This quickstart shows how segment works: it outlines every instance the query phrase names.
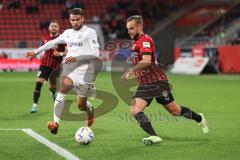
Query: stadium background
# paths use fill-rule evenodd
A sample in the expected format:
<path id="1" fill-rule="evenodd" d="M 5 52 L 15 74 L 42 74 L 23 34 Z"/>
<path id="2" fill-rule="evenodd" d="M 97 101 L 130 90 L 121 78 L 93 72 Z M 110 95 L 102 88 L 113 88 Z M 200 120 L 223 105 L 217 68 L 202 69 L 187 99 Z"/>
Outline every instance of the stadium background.
<path id="1" fill-rule="evenodd" d="M 63 159 L 61 157 L 36 141 L 19 131 L 12 130 L 8 131 L 3 129 L 10 128 L 30 128 L 79 157 L 83 159 L 163 159 L 237 159 L 240 155 L 238 151 L 240 146 L 239 110 L 240 74 L 240 24 L 240 1 L 236 0 L 151 0 L 147 1 L 141 0 L 16 0 L 0 0 L 0 124 L 0 159 Z M 80 146 L 74 142 L 74 131 L 84 123 L 80 122 L 63 121 L 58 137 L 49 135 L 46 129 L 46 124 L 52 117 L 52 101 L 46 85 L 43 89 L 40 101 L 40 112 L 36 115 L 29 115 L 29 107 L 32 102 L 32 93 L 40 58 L 29 60 L 24 57 L 24 53 L 39 46 L 41 37 L 47 34 L 49 21 L 55 19 L 59 22 L 61 32 L 70 27 L 68 20 L 68 8 L 80 7 L 84 9 L 85 19 L 85 24 L 96 29 L 101 47 L 101 57 L 104 71 L 110 71 L 112 58 L 119 53 L 130 55 L 129 48 L 130 43 L 125 26 L 125 21 L 128 16 L 135 14 L 143 15 L 145 32 L 151 35 L 154 39 L 158 56 L 158 61 L 164 65 L 170 71 L 174 63 L 179 58 L 208 58 L 208 63 L 204 65 L 204 69 L 195 74 L 199 76 L 177 74 L 170 74 L 169 78 L 174 87 L 173 92 L 178 102 L 193 106 L 194 110 L 204 112 L 210 124 L 210 135 L 204 137 L 197 126 L 184 120 L 175 120 L 155 103 L 147 110 L 148 114 L 158 113 L 152 123 L 164 141 L 161 145 L 148 148 L 140 144 L 140 139 L 145 135 L 137 126 L 128 111 L 127 103 L 122 100 L 116 90 L 110 72 L 101 72 L 97 78 L 96 85 L 99 90 L 108 92 L 118 98 L 118 104 L 114 110 L 98 118 L 93 128 L 95 135 L 95 141 L 90 146 Z M 101 100 L 96 99 L 92 102 L 96 107 L 100 104 Z M 74 106 L 70 111 L 78 113 Z M 202 74 L 206 73 L 215 73 L 214 75 Z"/>

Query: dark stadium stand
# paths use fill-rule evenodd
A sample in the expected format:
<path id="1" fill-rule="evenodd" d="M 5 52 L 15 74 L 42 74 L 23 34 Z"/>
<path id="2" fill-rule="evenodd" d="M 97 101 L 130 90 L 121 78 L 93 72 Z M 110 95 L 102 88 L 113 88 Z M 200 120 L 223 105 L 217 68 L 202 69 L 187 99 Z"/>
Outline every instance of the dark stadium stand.
<path id="1" fill-rule="evenodd" d="M 231 27 L 234 22 L 239 19 L 240 15 L 240 5 L 237 5 L 229 11 L 224 15 L 219 18 L 213 23 L 203 30 L 203 31 L 196 35 L 197 36 L 205 36 L 214 37 L 224 32 L 227 28 Z"/>
<path id="2" fill-rule="evenodd" d="M 41 36 L 47 33 L 46 26 L 51 19 L 56 19 L 60 24 L 61 31 L 69 27 L 68 18 L 63 14 L 66 13 L 66 8 L 70 8 L 76 6 L 85 7 L 85 18 L 86 22 L 95 22 L 94 18 L 98 17 L 103 27 L 106 38 L 109 39 L 109 33 L 117 34 L 116 38 L 121 38 L 126 37 L 125 25 L 124 21 L 127 16 L 134 14 L 142 14 L 145 18 L 145 25 L 151 27 L 157 22 L 166 16 L 171 12 L 180 8 L 186 5 L 186 0 L 159 1 L 155 0 L 144 1 L 142 0 L 134 0 L 134 4 L 131 0 L 118 1 L 120 0 L 87 0 L 79 1 L 57 0 L 12 0 L 13 1 L 3 0 L 2 6 L 0 10 L 0 47 L 5 48 L 11 48 L 20 46 L 23 47 L 37 47 L 37 42 Z M 109 22 L 102 21 L 108 13 L 111 17 Z M 187 6 L 188 5 L 196 0 L 188 0 Z M 119 21 L 117 16 L 121 14 L 123 15 Z M 133 8 L 137 10 L 134 12 L 130 12 Z M 118 22 L 123 22 L 120 26 Z M 119 31 L 124 31 L 119 34 Z"/>
<path id="3" fill-rule="evenodd" d="M 185 19 L 187 18 L 184 19 L 189 21 L 183 21 L 186 23 L 182 23 L 179 19 L 178 21 L 180 25 L 187 24 L 190 26 L 192 25 L 203 24 L 201 28 L 202 29 L 200 29 L 185 40 L 181 40 L 181 46 L 184 47 L 190 47 L 196 45 L 210 45 L 231 44 L 238 44 L 239 39 L 239 35 L 238 31 L 235 31 L 233 38 L 229 39 L 230 38 L 226 37 L 227 31 L 229 29 L 235 25 L 235 23 L 238 23 L 240 15 L 240 4 L 233 5 L 231 4 L 223 4 L 219 3 L 221 4 L 214 4 L 215 9 L 214 14 L 210 14 L 211 12 L 206 14 L 207 9 L 205 7 L 205 14 L 208 16 L 204 16 L 207 18 L 189 19 Z M 203 21 L 205 20 L 209 20 L 204 23 L 199 21 L 202 19 Z M 228 40 L 226 41 L 222 41 L 226 38 L 228 38 Z M 212 12 L 214 8 L 212 7 Z M 211 16 L 215 15 L 215 17 Z"/>

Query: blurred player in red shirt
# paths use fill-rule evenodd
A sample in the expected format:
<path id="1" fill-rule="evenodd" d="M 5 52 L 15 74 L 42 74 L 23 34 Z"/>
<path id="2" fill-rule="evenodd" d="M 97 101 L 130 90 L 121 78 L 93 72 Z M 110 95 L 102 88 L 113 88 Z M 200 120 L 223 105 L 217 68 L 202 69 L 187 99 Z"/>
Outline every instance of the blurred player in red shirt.
<path id="1" fill-rule="evenodd" d="M 41 60 L 41 64 L 38 71 L 36 84 L 33 97 L 33 103 L 30 113 L 36 113 L 37 111 L 38 103 L 42 86 L 46 80 L 47 82 L 49 78 L 49 77 L 53 71 L 58 69 L 60 66 L 62 62 L 62 57 L 67 54 L 66 53 L 65 48 L 65 44 L 59 44 L 57 48 L 48 50 L 46 51 L 45 52 Z M 59 25 L 57 21 L 54 20 L 50 22 L 49 29 L 49 35 L 46 36 L 42 38 L 42 45 L 46 43 L 51 40 L 52 40 L 59 36 Z M 54 77 L 54 79 L 51 79 L 49 82 L 49 89 L 53 98 L 54 99 L 55 99 L 56 85 L 56 78 L 58 77 Z"/>
<path id="2" fill-rule="evenodd" d="M 158 103 L 164 106 L 165 109 L 170 113 L 175 116 L 182 116 L 189 119 L 194 120 L 199 124 L 202 129 L 203 133 L 207 134 L 209 130 L 207 124 L 207 123 L 202 113 L 196 113 L 187 107 L 181 106 L 177 104 L 174 100 L 168 81 L 167 77 L 163 70 L 158 64 L 156 57 L 154 43 L 151 37 L 143 33 L 143 20 L 141 16 L 137 15 L 128 18 L 127 21 L 127 26 L 128 32 L 132 40 L 132 45 L 131 49 L 132 53 L 132 59 L 133 67 L 126 71 L 122 76 L 122 80 L 127 80 L 132 73 L 137 77 L 138 81 L 138 87 L 132 99 L 130 110 L 132 114 L 138 122 L 141 128 L 149 134 L 149 137 L 143 138 L 142 141 L 145 145 L 158 143 L 163 140 L 159 137 L 158 137 L 152 126 L 150 121 L 144 113 L 144 109 L 150 104 L 154 97 Z"/>

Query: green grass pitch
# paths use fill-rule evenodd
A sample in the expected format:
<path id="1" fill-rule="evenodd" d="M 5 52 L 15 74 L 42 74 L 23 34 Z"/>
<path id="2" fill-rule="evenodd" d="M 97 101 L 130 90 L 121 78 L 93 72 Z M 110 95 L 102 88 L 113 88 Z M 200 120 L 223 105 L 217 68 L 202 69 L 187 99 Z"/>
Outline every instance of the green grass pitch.
<path id="1" fill-rule="evenodd" d="M 204 160 L 208 159 L 215 160 L 238 160 L 240 156 L 239 147 L 240 149 L 240 76 L 224 75 L 184 76 L 180 75 L 170 75 L 169 79 L 174 86 L 173 93 L 177 102 L 190 107 L 197 112 L 203 112 L 210 126 L 210 131 L 208 135 L 204 135 L 198 125 L 194 122 L 179 118 L 175 119 L 168 114 L 163 108 L 155 102 L 150 107 L 145 110 L 148 115 L 155 113 L 166 116 L 152 121 L 153 126 L 163 141 L 160 145 L 146 146 L 141 143 L 141 139 L 147 135 L 140 129 L 135 121 L 129 117 L 129 108 L 127 104 L 118 97 L 119 101 L 118 106 L 112 111 L 102 116 L 97 118 L 95 123 L 92 129 L 95 135 L 94 141 L 89 145 L 80 145 L 75 142 L 74 135 L 77 128 L 83 126 L 85 122 L 73 121 L 62 121 L 60 127 L 58 135 L 50 135 L 46 127 L 46 123 L 52 120 L 53 103 L 46 84 L 44 85 L 40 99 L 38 113 L 31 115 L 29 111 L 32 101 L 32 94 L 35 84 L 36 73 L 0 73 L 0 128 L 30 128 L 55 143 L 66 149 L 83 160 L 92 160 L 96 159 L 107 160 L 122 160 L 120 159 L 135 160 L 144 159 L 149 160 Z M 20 131 L 0 131 L 0 160 L 10 160 L 14 159 L 21 160 L 52 160 L 65 159 L 27 135 Z M 112 85 L 109 73 L 102 73 L 97 77 L 96 86 L 99 90 L 106 91 L 118 96 Z M 101 102 L 93 99 L 92 103 L 96 106 Z M 71 109 L 73 112 L 77 111 L 73 105 Z"/>

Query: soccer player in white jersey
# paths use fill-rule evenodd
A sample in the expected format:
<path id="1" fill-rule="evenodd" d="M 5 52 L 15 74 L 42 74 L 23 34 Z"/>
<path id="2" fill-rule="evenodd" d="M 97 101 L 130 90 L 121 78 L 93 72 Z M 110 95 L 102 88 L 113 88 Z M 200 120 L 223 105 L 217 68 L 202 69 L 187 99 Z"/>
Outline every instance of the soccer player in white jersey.
<path id="1" fill-rule="evenodd" d="M 65 58 L 62 66 L 62 70 L 60 82 L 60 88 L 55 101 L 54 108 L 54 122 L 48 122 L 48 128 L 52 134 L 57 134 L 60 119 L 64 104 L 66 94 L 71 90 L 74 90 L 77 94 L 77 102 L 78 108 L 82 111 L 86 111 L 86 124 L 89 128 L 93 124 L 94 118 L 93 108 L 91 104 L 87 99 L 89 95 L 94 89 L 94 64 L 93 60 L 99 57 L 99 44 L 98 44 L 96 31 L 93 29 L 83 25 L 84 20 L 83 11 L 81 8 L 75 8 L 69 11 L 70 15 L 69 20 L 72 26 L 72 29 L 68 29 L 63 32 L 60 36 L 55 39 L 48 42 L 34 51 L 28 52 L 27 51 L 26 56 L 31 58 L 35 56 L 43 51 L 53 48 L 62 43 L 66 43 L 68 52 Z"/>

